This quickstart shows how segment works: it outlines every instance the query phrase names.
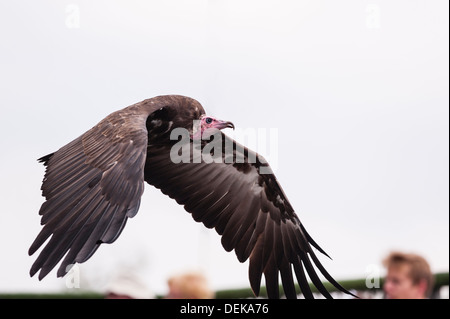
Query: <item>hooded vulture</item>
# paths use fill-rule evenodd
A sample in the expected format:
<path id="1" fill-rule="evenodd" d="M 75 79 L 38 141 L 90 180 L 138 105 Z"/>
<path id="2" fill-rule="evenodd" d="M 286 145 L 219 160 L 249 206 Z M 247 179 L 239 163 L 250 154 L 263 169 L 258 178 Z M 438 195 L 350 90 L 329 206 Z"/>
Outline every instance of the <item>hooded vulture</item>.
<path id="1" fill-rule="evenodd" d="M 202 105 L 194 99 L 182 96 L 169 95 L 151 98 L 112 113 L 91 129 L 55 152 L 38 159 L 47 167 L 41 190 L 46 200 L 39 210 L 43 227 L 29 249 L 30 256 L 46 243 L 30 270 L 31 277 L 38 272 L 40 281 L 62 260 L 57 273 L 58 278 L 64 276 L 73 264 L 86 262 L 102 243 L 112 243 L 118 238 L 128 219 L 135 216 L 138 211 L 145 182 L 159 189 L 185 208 L 197 222 L 202 222 L 207 228 L 214 228 L 221 237 L 223 247 L 228 251 L 234 250 L 239 261 L 243 262 L 249 259 L 249 281 L 255 295 L 259 295 L 263 273 L 269 298 L 279 298 L 279 276 L 286 298 L 297 298 L 294 275 L 304 296 L 309 299 L 313 297 L 307 277 L 325 297 L 332 298 L 316 273 L 316 268 L 333 286 L 346 293 L 350 293 L 332 278 L 319 261 L 312 247 L 327 255 L 311 237 L 303 226 L 265 159 L 260 155 L 239 144 L 219 130 L 229 127 L 234 128 L 233 123 L 206 116 Z"/>

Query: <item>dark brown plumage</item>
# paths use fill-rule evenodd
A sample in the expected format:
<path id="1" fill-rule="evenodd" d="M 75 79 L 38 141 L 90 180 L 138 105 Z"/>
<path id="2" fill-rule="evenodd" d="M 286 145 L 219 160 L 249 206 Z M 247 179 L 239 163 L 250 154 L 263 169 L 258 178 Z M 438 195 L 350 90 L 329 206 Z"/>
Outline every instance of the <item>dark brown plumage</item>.
<path id="1" fill-rule="evenodd" d="M 279 272 L 284 292 L 288 298 L 296 298 L 292 268 L 305 297 L 311 298 L 312 294 L 308 284 L 306 274 L 324 296 L 331 297 L 317 276 L 314 266 L 337 288 L 347 293 L 327 272 L 317 258 L 311 246 L 325 254 L 305 230 L 273 174 L 261 174 L 261 168 L 270 169 L 264 158 L 232 140 L 222 133 L 221 153 L 214 156 L 223 156 L 220 162 L 207 163 L 200 158 L 195 158 L 200 152 L 190 152 L 189 162 L 174 163 L 170 157 L 171 148 L 178 141 L 170 139 L 170 134 L 174 128 L 186 128 L 194 137 L 193 120 L 204 119 L 205 112 L 201 104 L 191 98 L 180 96 L 159 96 L 133 105 L 111 114 L 90 130 L 57 151 L 39 159 L 47 167 L 42 187 L 43 195 L 46 199 L 39 212 L 42 217 L 43 228 L 29 249 L 29 255 L 33 254 L 50 238 L 30 270 L 31 277 L 39 271 L 39 279 L 43 278 L 63 259 L 56 275 L 64 277 L 70 264 L 86 262 L 102 243 L 112 243 L 118 238 L 128 218 L 137 213 L 144 188 L 144 181 L 156 187 L 182 205 L 198 221 L 222 234 L 222 244 L 227 251 L 234 250 L 240 262 L 250 259 L 249 272 L 250 283 L 255 295 L 259 294 L 262 274 L 264 274 L 269 298 L 279 298 Z M 191 143 L 190 147 L 203 149 L 209 141 L 203 140 L 199 143 Z M 232 123 L 219 121 L 215 124 L 217 128 L 231 127 Z M 234 145 L 231 153 L 225 151 L 226 145 Z"/>

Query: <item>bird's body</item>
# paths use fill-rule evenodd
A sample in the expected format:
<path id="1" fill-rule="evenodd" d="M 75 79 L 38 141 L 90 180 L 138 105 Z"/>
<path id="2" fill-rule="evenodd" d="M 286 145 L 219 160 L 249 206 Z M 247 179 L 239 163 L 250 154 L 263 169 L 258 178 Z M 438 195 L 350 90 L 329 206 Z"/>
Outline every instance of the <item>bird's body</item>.
<path id="1" fill-rule="evenodd" d="M 114 242 L 122 231 L 128 218 L 135 216 L 139 208 L 140 200 L 146 182 L 156 187 L 182 205 L 198 221 L 222 234 L 222 244 L 227 251 L 234 250 L 240 262 L 250 259 L 249 276 L 253 291 L 258 295 L 262 276 L 264 274 L 269 297 L 279 298 L 278 277 L 280 272 L 284 292 L 288 298 L 296 298 L 292 268 L 303 293 L 307 297 L 312 297 L 306 273 L 323 295 L 330 297 L 316 273 L 313 264 L 337 288 L 347 293 L 325 270 L 316 256 L 311 246 L 324 253 L 306 231 L 264 158 L 234 141 L 217 130 L 234 126 L 230 123 L 207 117 L 200 103 L 191 98 L 173 95 L 157 97 L 143 101 L 111 114 L 90 130 L 57 151 L 39 159 L 47 167 L 42 187 L 43 195 L 46 199 L 39 212 L 42 216 L 41 222 L 44 226 L 30 248 L 29 255 L 33 254 L 50 238 L 30 270 L 32 276 L 39 271 L 39 279 L 43 278 L 63 259 L 57 273 L 59 277 L 66 274 L 71 264 L 83 262 L 90 258 L 101 244 Z M 189 136 L 184 160 L 174 161 L 172 156 L 179 155 L 179 150 L 174 150 L 180 139 L 172 137 L 175 129 L 185 130 Z M 212 141 L 202 137 L 208 132 L 215 132 L 216 148 L 210 150 L 208 143 Z M 205 153 L 214 157 L 213 161 L 204 160 Z M 200 122 L 197 129 L 194 124 L 194 120 Z"/>

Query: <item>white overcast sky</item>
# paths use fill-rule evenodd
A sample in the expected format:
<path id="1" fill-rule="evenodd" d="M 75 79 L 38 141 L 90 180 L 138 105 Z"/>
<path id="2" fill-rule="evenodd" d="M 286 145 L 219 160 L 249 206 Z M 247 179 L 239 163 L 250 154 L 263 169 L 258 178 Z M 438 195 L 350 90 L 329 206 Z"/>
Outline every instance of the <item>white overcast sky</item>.
<path id="1" fill-rule="evenodd" d="M 429 261 L 433 271 L 449 271 L 449 1 L 438 0 L 245 1 L 216 0 L 178 1 L 105 1 L 22 0 L 0 2 L 0 77 L 1 135 L 0 292 L 49 291 L 67 291 L 64 279 L 56 279 L 55 270 L 41 282 L 28 276 L 28 271 L 35 258 L 27 255 L 28 248 L 41 228 L 38 210 L 43 201 L 40 190 L 44 169 L 35 159 L 58 149 L 90 128 L 111 112 L 147 98 L 163 94 L 183 94 L 199 100 L 209 114 L 233 122 L 239 128 L 260 129 L 269 136 L 270 128 L 277 130 L 276 144 L 259 145 L 262 153 L 277 163 L 276 174 L 290 201 L 309 233 L 334 259 L 319 256 L 329 271 L 336 279 L 364 278 L 382 270 L 381 260 L 392 249 L 423 254 Z M 214 289 L 248 287 L 248 263 L 240 264 L 234 254 L 225 252 L 216 233 L 195 222 L 183 208 L 147 184 L 139 213 L 129 221 L 120 238 L 112 245 L 103 245 L 91 259 L 80 267 L 82 288 L 102 290 L 116 273 L 132 268 L 155 293 L 166 293 L 166 278 L 175 273 L 198 268 L 206 274 Z"/>

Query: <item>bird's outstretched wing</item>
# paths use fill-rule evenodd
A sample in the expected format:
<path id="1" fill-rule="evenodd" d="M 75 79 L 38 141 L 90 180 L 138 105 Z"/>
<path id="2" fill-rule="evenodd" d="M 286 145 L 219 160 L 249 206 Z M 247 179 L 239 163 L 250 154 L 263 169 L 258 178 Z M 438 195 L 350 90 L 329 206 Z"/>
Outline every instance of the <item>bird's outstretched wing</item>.
<path id="1" fill-rule="evenodd" d="M 325 254 L 306 231 L 286 197 L 275 176 L 270 173 L 270 167 L 261 156 L 238 144 L 221 132 L 222 143 L 220 149 L 221 155 L 213 154 L 219 162 L 211 162 L 212 157 L 205 162 L 199 147 L 191 146 L 189 160 L 176 163 L 170 159 L 170 152 L 174 150 L 168 145 L 149 145 L 145 169 L 145 180 L 175 200 L 191 213 L 194 219 L 209 228 L 214 228 L 222 237 L 222 244 L 227 251 L 235 250 L 238 260 L 243 262 L 250 258 L 249 269 L 250 284 L 255 294 L 259 294 L 262 274 L 264 274 L 269 298 L 279 298 L 279 273 L 281 277 L 283 289 L 287 298 L 296 298 L 293 270 L 304 296 L 308 298 L 313 298 L 307 279 L 306 273 L 319 290 L 325 297 L 331 297 L 319 278 L 313 265 L 320 271 L 329 282 L 342 291 L 347 292 L 328 273 L 321 264 L 311 246 Z M 204 142 L 200 148 L 206 147 Z"/>
<path id="2" fill-rule="evenodd" d="M 34 253 L 50 238 L 30 270 L 31 277 L 40 270 L 39 279 L 45 277 L 57 264 L 65 256 L 57 273 L 59 277 L 65 275 L 72 264 L 84 262 L 92 256 L 101 243 L 110 243 L 116 240 L 124 226 L 128 217 L 132 217 L 136 214 L 144 188 L 144 169 L 147 145 L 147 132 L 145 124 L 145 117 L 127 113 L 125 109 L 110 115 L 89 131 L 57 151 L 40 159 L 46 166 L 46 172 L 42 186 L 43 195 L 46 199 L 39 212 L 42 217 L 41 222 L 44 226 L 28 251 L 30 255 Z"/>
<path id="3" fill-rule="evenodd" d="M 205 141 L 201 143 L 188 142 L 195 145 L 186 162 L 177 163 L 172 159 L 174 142 L 168 138 L 175 126 L 186 127 L 192 120 L 199 119 L 204 111 L 200 104 L 194 100 L 179 96 L 163 96 L 147 100 L 111 114 L 90 130 L 59 150 L 40 159 L 47 168 L 42 187 L 43 195 L 46 199 L 39 212 L 42 216 L 41 222 L 44 226 L 28 251 L 32 255 L 45 243 L 44 247 L 30 270 L 32 276 L 39 271 L 39 280 L 44 277 L 63 259 L 56 275 L 61 276 L 66 274 L 70 265 L 83 262 L 90 258 L 100 244 L 114 242 L 120 234 L 128 218 L 137 213 L 145 181 L 160 189 L 179 203 L 198 221 L 222 234 L 222 244 L 227 251 L 234 250 L 240 262 L 250 259 L 249 271 L 250 283 L 255 295 L 259 294 L 261 279 L 264 273 L 269 298 L 279 298 L 279 274 L 287 298 L 296 298 L 294 274 L 305 297 L 313 297 L 307 281 L 307 275 L 322 294 L 331 297 L 319 279 L 316 269 L 331 283 L 340 290 L 346 292 L 326 271 L 316 256 L 312 246 L 324 253 L 305 230 L 268 165 L 263 158 L 220 133 L 221 143 L 218 148 L 208 148 L 211 144 Z M 219 160 L 210 162 L 205 160 L 208 154 Z"/>

